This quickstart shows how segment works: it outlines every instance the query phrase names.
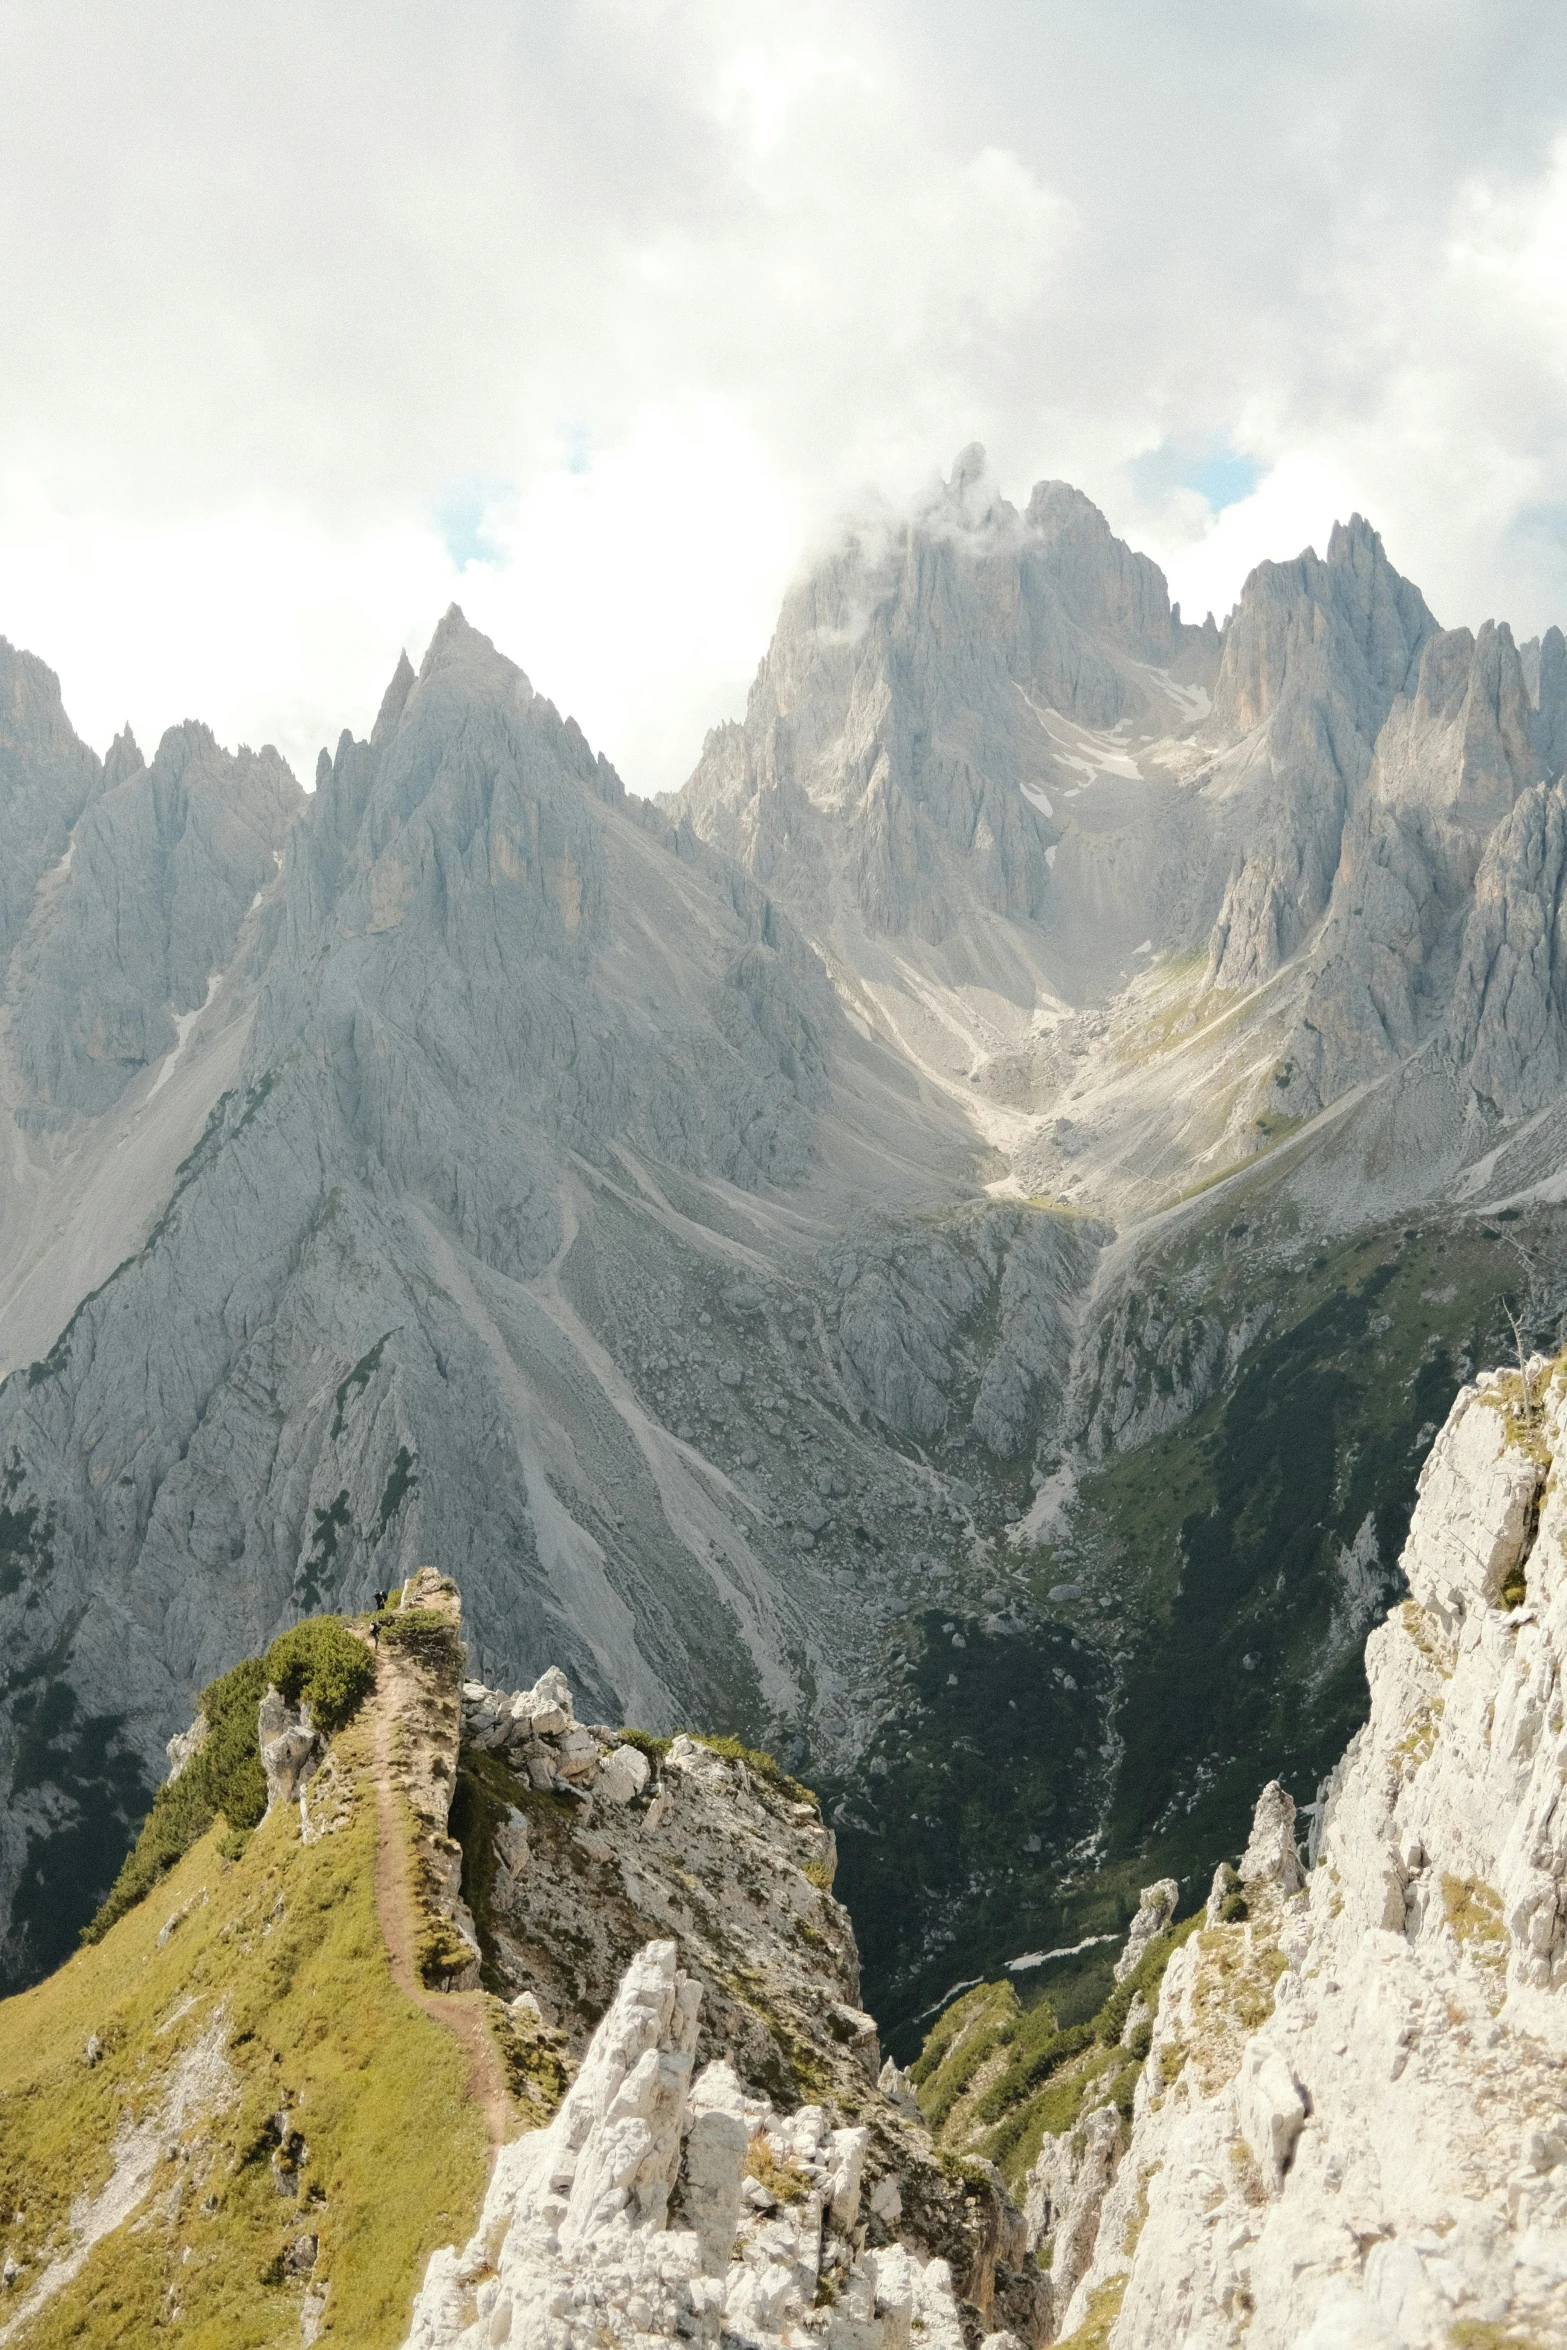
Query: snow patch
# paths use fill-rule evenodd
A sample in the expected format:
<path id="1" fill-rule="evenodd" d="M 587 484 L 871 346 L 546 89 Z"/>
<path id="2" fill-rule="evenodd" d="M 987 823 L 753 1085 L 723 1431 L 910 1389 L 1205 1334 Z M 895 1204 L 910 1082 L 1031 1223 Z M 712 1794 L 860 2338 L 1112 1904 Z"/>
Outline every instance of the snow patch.
<path id="1" fill-rule="evenodd" d="M 149 1102 L 166 1083 L 182 1053 L 191 1030 L 210 1005 L 221 979 L 221 973 L 215 972 L 209 978 L 203 1002 L 192 1011 L 174 1015 L 176 1043 L 164 1060 L 146 1098 Z"/>

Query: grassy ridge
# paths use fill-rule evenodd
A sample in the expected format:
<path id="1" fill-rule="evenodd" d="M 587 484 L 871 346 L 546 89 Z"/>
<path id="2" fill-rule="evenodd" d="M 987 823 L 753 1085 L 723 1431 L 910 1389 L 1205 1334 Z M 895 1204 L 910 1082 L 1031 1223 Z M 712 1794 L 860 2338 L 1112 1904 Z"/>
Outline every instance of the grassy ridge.
<path id="1" fill-rule="evenodd" d="M 412 2295 L 431 2249 L 467 2234 L 484 2188 L 487 2137 L 456 2042 L 396 1990 L 375 1912 L 376 1824 L 366 1720 L 341 1733 L 334 1751 L 353 1791 L 350 1824 L 306 1848 L 292 1813 L 270 1818 L 229 1862 L 215 1824 L 167 1871 L 158 1890 L 43 1984 L 0 2004 L 0 2212 L 23 2215 L 0 2230 L 0 2248 L 27 2262 L 13 2292 L 13 2308 L 38 2272 L 39 2256 L 68 2239 L 72 2202 L 102 2188 L 121 2132 L 160 2115 L 175 2153 L 159 2159 L 147 2203 L 90 2253 L 79 2275 L 29 2323 L 29 2350 L 150 2342 L 179 2310 L 178 2338 L 198 2350 L 296 2350 L 306 2279 L 285 2274 L 288 2246 L 304 2232 L 319 2236 L 315 2280 L 329 2280 L 327 2337 L 364 2350 L 401 2343 Z M 219 2110 L 174 2123 L 164 2108 L 175 2068 L 209 2033 L 226 2048 L 227 2090 Z M 304 2161 L 283 2160 L 276 2118 L 282 2112 L 303 2137 Z M 83 2062 L 90 2034 L 102 2045 L 99 2062 Z"/>
<path id="2" fill-rule="evenodd" d="M 199 1707 L 208 1735 L 176 1779 L 160 1786 L 135 1844 L 102 1906 L 82 1933 L 83 1943 L 95 1943 L 148 1893 L 219 1816 L 226 1822 L 225 1857 L 236 1858 L 244 1835 L 261 1821 L 266 1807 L 266 1784 L 259 1753 L 258 1706 L 268 1686 L 275 1686 L 290 1705 L 308 1704 L 314 1725 L 330 1738 L 350 1719 L 374 1684 L 372 1657 L 336 1617 L 316 1617 L 293 1626 L 273 1643 L 264 1658 L 245 1660 L 203 1690 Z"/>

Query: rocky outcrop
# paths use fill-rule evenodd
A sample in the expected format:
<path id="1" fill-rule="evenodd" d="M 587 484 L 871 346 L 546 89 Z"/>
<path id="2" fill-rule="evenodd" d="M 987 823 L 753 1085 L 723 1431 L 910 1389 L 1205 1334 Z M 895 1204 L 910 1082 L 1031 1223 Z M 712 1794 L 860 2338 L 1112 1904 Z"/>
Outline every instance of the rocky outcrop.
<path id="1" fill-rule="evenodd" d="M 1536 1362 L 1526 1397 L 1517 1374 L 1489 1374 L 1462 1392 L 1428 1459 L 1402 1564 L 1411 1594 L 1368 1642 L 1371 1716 L 1319 1798 L 1307 1871 L 1296 1848 L 1293 1805 L 1277 1785 L 1264 1791 L 1248 1851 L 1166 1970 L 1128 2142 L 1103 2197 L 1094 2250 L 1061 2317 L 1063 2333 L 1091 2319 L 1116 2350 L 1248 2344 L 1314 2350 L 1361 2343 L 1434 2350 L 1457 2341 L 1556 2341 L 1567 2327 L 1567 2134 L 1561 2130 L 1561 2069 L 1567 2058 L 1567 1849 L 1559 1797 L 1567 1757 L 1560 1692 L 1567 1655 L 1567 1509 L 1549 1468 L 1567 1433 L 1567 1387 L 1554 1367 Z M 1046 2165 L 1034 2201 L 1065 2204 L 1073 2189 Z"/>
<path id="2" fill-rule="evenodd" d="M 833 2126 L 819 2105 L 780 2115 L 766 2098 L 749 2097 L 731 2067 L 719 2060 L 692 2074 L 702 1990 L 678 1968 L 675 1944 L 653 1941 L 632 1962 L 555 2121 L 502 2151 L 475 2237 L 461 2254 L 437 2254 L 416 2307 L 408 2350 L 452 2350 L 515 2340 L 535 2350 L 573 2350 L 586 2327 L 603 2346 L 739 2339 L 765 2350 L 793 2339 L 810 2312 L 813 2337 L 834 2350 L 890 2350 L 916 2334 L 934 2350 L 961 2350 L 964 2337 L 947 2263 L 919 2258 L 895 2240 L 872 2252 L 858 2239 L 867 2130 Z"/>
<path id="3" fill-rule="evenodd" d="M 460 1695 L 467 1648 L 462 1638 L 462 1599 L 455 1582 L 435 1569 L 423 1566 L 404 1582 L 392 1611 L 378 1618 L 377 1688 L 387 1737 L 383 1768 L 406 1808 L 410 1831 L 410 1892 L 419 1929 L 414 1961 L 420 1978 L 429 1988 L 450 1992 L 474 1988 L 480 1980 L 480 1943 L 472 1913 L 463 1893 L 464 1850 L 450 1828 L 462 1737 Z"/>
<path id="4" fill-rule="evenodd" d="M 880 2056 L 875 2020 L 862 2010 L 853 1929 L 831 1890 L 837 1851 L 814 1798 L 761 1753 L 683 1733 L 670 1741 L 578 1723 L 567 1678 L 553 1667 L 518 1694 L 467 1684 L 456 1804 L 487 1986 L 501 1993 L 544 2082 L 558 2065 L 581 2070 L 547 2131 L 504 2152 L 475 2242 L 434 2264 L 413 2335 L 416 2342 L 468 2341 L 510 2301 L 514 2339 L 565 2342 L 548 2324 L 590 2307 L 607 2337 L 717 2338 L 718 2328 L 770 2345 L 816 2310 L 887 2327 L 862 2339 L 896 2344 L 905 2285 L 957 2344 L 1000 2326 L 1043 2340 L 1049 2295 L 1025 2250 L 1025 2225 L 989 2167 L 942 2164 L 904 2077 Z M 606 2202 L 606 2163 L 623 2195 Z M 518 2335 L 527 2310 L 544 2330 Z"/>
<path id="5" fill-rule="evenodd" d="M 315 1730 L 308 1705 L 290 1706 L 275 1688 L 269 1688 L 261 1701 L 259 1712 L 259 1748 L 267 1792 L 267 1811 L 296 1803 L 321 1762 L 325 1744 Z"/>
<path id="6" fill-rule="evenodd" d="M 1119 1983 L 1138 1966 L 1149 1944 L 1166 1931 L 1174 1916 L 1179 1902 L 1179 1885 L 1175 1879 L 1164 1879 L 1141 1890 L 1139 1906 L 1130 1926 L 1127 1941 L 1114 1967 L 1114 1980 Z"/>

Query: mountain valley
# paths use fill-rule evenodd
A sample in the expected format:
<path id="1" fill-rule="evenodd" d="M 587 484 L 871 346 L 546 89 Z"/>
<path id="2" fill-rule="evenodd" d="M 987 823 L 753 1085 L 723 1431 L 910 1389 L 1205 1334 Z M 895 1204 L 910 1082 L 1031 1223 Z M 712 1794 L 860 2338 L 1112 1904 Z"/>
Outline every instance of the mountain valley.
<path id="1" fill-rule="evenodd" d="M 198 1690 L 308 1613 L 358 1610 L 430 1559 L 462 1583 L 474 1675 L 522 1687 L 554 1663 L 602 1721 L 740 1734 L 825 1791 L 872 2007 L 905 2062 L 952 1985 L 1008 1967 L 1068 2022 L 1097 2012 L 1144 1882 L 1206 1883 L 1273 1775 L 1306 1804 L 1367 1712 L 1363 1640 L 1392 1603 L 1420 1465 L 1462 1381 L 1523 1343 L 1556 1344 L 1563 1304 L 1567 650 L 1442 628 L 1358 517 L 1317 554 L 1259 568 L 1223 628 L 1183 622 L 1158 572 L 1061 483 L 1012 508 L 972 450 L 916 513 L 854 528 L 787 600 L 743 721 L 715 728 L 680 794 L 645 802 L 457 611 L 396 674 L 368 740 L 344 736 L 304 794 L 272 751 L 227 753 L 195 722 L 99 761 L 71 732 L 55 680 L 31 655 L 0 649 L 0 802 L 7 815 L 0 1085 L 13 1140 L 0 1173 L 0 1549 L 3 1985 L 16 1991 L 56 1967 L 109 1889 Z"/>

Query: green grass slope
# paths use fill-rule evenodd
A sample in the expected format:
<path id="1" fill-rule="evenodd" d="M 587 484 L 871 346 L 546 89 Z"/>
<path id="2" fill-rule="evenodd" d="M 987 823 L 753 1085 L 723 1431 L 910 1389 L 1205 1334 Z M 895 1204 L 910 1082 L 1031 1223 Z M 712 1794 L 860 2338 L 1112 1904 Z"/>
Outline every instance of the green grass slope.
<path id="1" fill-rule="evenodd" d="M 413 2291 L 432 2248 L 466 2235 L 484 2190 L 487 2136 L 457 2043 L 394 1986 L 375 1903 L 376 1820 L 370 1719 L 363 1713 L 339 1733 L 332 1751 L 350 1799 L 346 1825 L 306 1847 L 292 1810 L 266 1820 L 237 1848 L 229 1824 L 219 1815 L 141 1899 L 47 1981 L 0 2004 L 0 2253 L 19 2264 L 0 2321 L 16 2317 L 53 2263 L 59 2282 L 18 2335 L 32 2350 L 151 2343 L 166 2329 L 193 2350 L 297 2349 L 307 2292 L 326 2286 L 323 2338 L 366 2350 L 402 2341 Z M 113 2221 L 83 2255 L 83 2239 L 101 2221 Z"/>

